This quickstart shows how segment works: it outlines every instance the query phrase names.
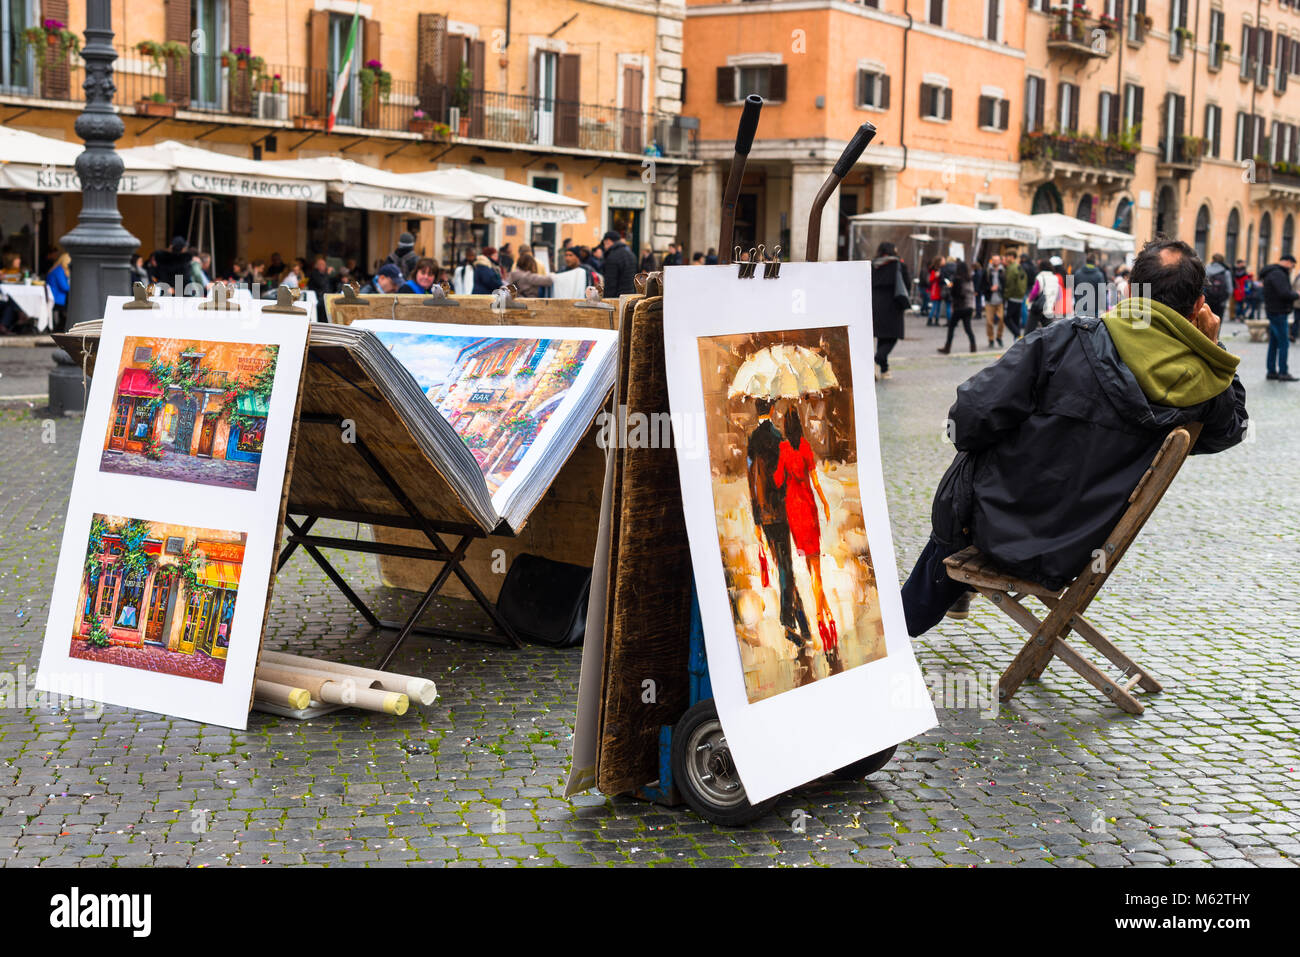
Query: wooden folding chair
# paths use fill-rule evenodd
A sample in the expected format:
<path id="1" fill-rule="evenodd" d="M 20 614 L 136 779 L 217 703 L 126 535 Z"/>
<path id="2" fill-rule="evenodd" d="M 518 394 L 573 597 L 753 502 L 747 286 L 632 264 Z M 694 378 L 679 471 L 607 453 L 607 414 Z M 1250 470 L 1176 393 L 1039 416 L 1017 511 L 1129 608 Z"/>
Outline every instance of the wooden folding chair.
<path id="1" fill-rule="evenodd" d="M 1172 430 L 1129 498 L 1130 505 L 1078 578 L 1058 592 L 1033 582 L 1022 580 L 1000 569 L 973 545 L 949 557 L 945 562 L 950 578 L 969 584 L 1032 635 L 1000 679 L 999 700 L 1010 700 L 1026 678 L 1038 679 L 1054 656 L 1060 658 L 1122 709 L 1138 716 L 1145 708 L 1131 693 L 1136 685 L 1149 693 L 1162 690 L 1157 680 L 1117 648 L 1083 615 L 1148 519 L 1177 474 L 1201 430 L 1200 422 Z M 1122 672 L 1118 679 L 1111 678 L 1064 640 L 1071 630 L 1076 632 Z M 1041 621 L 1022 602 L 1029 594 L 1038 598 L 1049 610 Z"/>

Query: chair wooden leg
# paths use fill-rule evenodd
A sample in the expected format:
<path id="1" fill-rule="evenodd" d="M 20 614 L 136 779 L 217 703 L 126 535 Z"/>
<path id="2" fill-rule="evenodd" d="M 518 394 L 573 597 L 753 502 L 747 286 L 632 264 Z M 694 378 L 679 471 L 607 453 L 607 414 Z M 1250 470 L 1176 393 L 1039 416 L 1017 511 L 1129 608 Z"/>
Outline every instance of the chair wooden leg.
<path id="1" fill-rule="evenodd" d="M 1127 713 L 1141 716 L 1145 707 L 1125 689 L 1099 670 L 1092 662 L 1083 657 L 1062 639 L 1058 638 L 1054 641 L 1054 653 L 1063 661 Z"/>
<path id="2" fill-rule="evenodd" d="M 1072 620 L 1073 629 L 1116 666 L 1122 669 L 1125 677 L 1136 677 L 1136 684 L 1145 691 L 1155 693 L 1162 691 L 1162 686 L 1154 677 L 1115 646 L 1090 622 L 1081 615 L 1076 614 Z"/>
<path id="3" fill-rule="evenodd" d="M 1047 621 L 1041 621 L 1015 597 L 1005 592 L 989 592 L 985 594 L 992 602 L 1032 635 L 1000 679 L 999 698 L 1005 702 L 1012 698 L 1025 679 L 1042 674 L 1053 654 L 1052 644 L 1046 636 Z"/>

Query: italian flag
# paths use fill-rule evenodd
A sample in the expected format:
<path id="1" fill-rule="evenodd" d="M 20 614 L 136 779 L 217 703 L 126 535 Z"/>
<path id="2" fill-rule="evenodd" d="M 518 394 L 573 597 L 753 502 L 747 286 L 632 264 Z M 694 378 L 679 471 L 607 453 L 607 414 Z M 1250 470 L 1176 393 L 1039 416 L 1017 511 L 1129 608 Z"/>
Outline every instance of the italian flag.
<path id="1" fill-rule="evenodd" d="M 346 45 L 335 82 L 335 87 L 333 99 L 326 129 L 332 131 L 335 127 L 342 98 L 349 87 L 356 54 L 356 44 L 360 17 L 359 14 L 360 0 L 358 0 L 357 9 L 352 20 Z"/>

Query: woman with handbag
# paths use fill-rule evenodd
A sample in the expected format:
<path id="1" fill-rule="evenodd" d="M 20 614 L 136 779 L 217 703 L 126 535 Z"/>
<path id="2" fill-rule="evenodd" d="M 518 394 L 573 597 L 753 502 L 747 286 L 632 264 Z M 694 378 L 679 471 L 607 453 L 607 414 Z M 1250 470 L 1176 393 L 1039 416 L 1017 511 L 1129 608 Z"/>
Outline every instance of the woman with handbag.
<path id="1" fill-rule="evenodd" d="M 950 353 L 957 323 L 961 322 L 968 338 L 971 353 L 975 353 L 977 349 L 971 322 L 975 309 L 975 289 L 970 268 L 964 260 L 958 260 L 951 283 L 950 296 L 953 307 L 952 314 L 947 323 L 947 337 L 945 346 L 936 350 L 944 355 Z"/>
<path id="2" fill-rule="evenodd" d="M 911 304 L 909 292 L 910 276 L 906 266 L 898 257 L 895 244 L 883 241 L 878 247 L 877 256 L 872 262 L 872 313 L 874 332 L 878 340 L 874 363 L 878 366 L 877 379 L 891 379 L 888 357 L 898 340 L 905 337 L 905 316 Z"/>

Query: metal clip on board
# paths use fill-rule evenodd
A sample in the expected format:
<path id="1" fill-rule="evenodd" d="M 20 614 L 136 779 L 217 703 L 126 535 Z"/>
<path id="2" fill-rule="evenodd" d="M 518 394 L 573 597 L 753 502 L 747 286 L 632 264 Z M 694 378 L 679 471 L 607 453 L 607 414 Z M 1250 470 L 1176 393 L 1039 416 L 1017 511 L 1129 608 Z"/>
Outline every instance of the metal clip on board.
<path id="1" fill-rule="evenodd" d="M 518 292 L 517 287 L 511 283 L 494 289 L 492 294 L 493 300 L 490 308 L 493 313 L 502 313 L 508 310 L 525 310 L 528 308 L 523 304 L 518 302 L 514 299 Z"/>
<path id="2" fill-rule="evenodd" d="M 340 291 L 341 295 L 341 304 L 348 305 L 369 305 L 369 300 L 358 297 L 359 287 L 352 283 L 344 283 L 341 287 Z"/>
<path id="3" fill-rule="evenodd" d="M 448 296 L 446 285 L 436 283 L 430 287 L 428 296 L 422 301 L 422 305 L 426 306 L 445 307 L 459 307 L 460 304 Z"/>
<path id="4" fill-rule="evenodd" d="M 155 310 L 160 308 L 159 304 L 149 299 L 150 291 L 143 283 L 135 282 L 133 286 L 133 300 L 123 305 L 123 310 Z"/>
<path id="5" fill-rule="evenodd" d="M 307 316 L 307 310 L 305 306 L 299 306 L 295 304 L 297 298 L 294 291 L 289 287 L 280 285 L 277 289 L 277 301 L 275 305 L 263 307 L 262 314 L 284 314 L 298 316 Z"/>
<path id="6" fill-rule="evenodd" d="M 591 309 L 613 312 L 613 307 L 602 301 L 600 296 L 600 292 L 598 288 L 594 286 L 589 286 L 585 288 L 584 299 L 574 302 L 574 308 Z"/>
<path id="7" fill-rule="evenodd" d="M 215 283 L 212 288 L 212 299 L 205 301 L 198 306 L 200 310 L 241 311 L 240 303 L 230 300 L 228 287 L 223 283 Z"/>

